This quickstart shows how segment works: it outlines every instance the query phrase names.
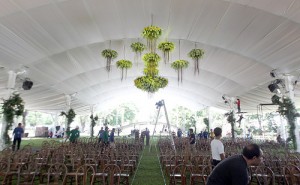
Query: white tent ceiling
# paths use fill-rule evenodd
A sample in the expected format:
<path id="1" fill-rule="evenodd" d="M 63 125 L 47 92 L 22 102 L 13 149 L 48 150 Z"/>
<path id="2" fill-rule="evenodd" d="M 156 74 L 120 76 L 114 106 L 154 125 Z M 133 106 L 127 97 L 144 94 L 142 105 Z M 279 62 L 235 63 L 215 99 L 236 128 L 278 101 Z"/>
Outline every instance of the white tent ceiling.
<path id="1" fill-rule="evenodd" d="M 295 81 L 299 75 L 300 66 L 300 0 L 121 0 L 0 0 L 0 67 L 0 97 L 7 98 L 8 71 L 12 70 L 16 72 L 26 69 L 27 73 L 18 76 L 16 86 L 26 103 L 26 108 L 30 110 L 57 111 L 66 109 L 66 94 L 78 93 L 71 105 L 77 113 L 89 112 L 90 106 L 95 104 L 99 109 L 113 100 L 132 99 L 143 97 L 145 93 L 135 88 L 133 81 L 136 77 L 142 75 L 142 61 L 129 70 L 127 80 L 120 81 L 120 72 L 113 63 L 112 71 L 108 74 L 105 70 L 106 61 L 101 55 L 101 51 L 110 47 L 118 51 L 119 56 L 115 61 L 125 58 L 134 61 L 134 55 L 130 49 L 130 44 L 140 39 L 142 29 L 152 23 L 162 28 L 164 32 L 161 40 L 168 39 L 176 43 L 176 51 L 172 53 L 171 62 L 180 58 L 190 61 L 190 67 L 184 71 L 184 77 L 182 85 L 177 83 L 177 73 L 168 65 L 160 64 L 160 75 L 169 78 L 169 85 L 157 93 L 160 97 L 165 98 L 169 96 L 199 105 L 211 106 L 228 109 L 221 99 L 223 94 L 241 99 L 243 111 L 250 112 L 255 111 L 258 104 L 271 102 L 272 93 L 266 88 L 273 79 L 269 74 L 271 70 L 276 69 L 278 73 L 291 76 Z M 193 63 L 186 54 L 196 46 L 205 50 L 205 55 L 200 64 L 200 75 L 193 75 Z M 21 89 L 22 82 L 27 76 L 34 82 L 33 89 L 26 91 Z M 300 105 L 300 88 L 298 84 L 295 88 L 296 100 L 296 106 Z"/>

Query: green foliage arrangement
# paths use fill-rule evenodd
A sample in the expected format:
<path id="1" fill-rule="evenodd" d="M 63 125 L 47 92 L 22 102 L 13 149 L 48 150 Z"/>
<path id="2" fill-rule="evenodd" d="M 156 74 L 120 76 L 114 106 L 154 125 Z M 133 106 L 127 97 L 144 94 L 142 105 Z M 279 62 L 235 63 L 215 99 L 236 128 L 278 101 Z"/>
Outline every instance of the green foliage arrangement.
<path id="1" fill-rule="evenodd" d="M 94 135 L 94 128 L 96 124 L 96 121 L 98 121 L 98 117 L 96 114 L 95 118 L 92 113 L 90 117 L 91 121 L 91 137 L 95 136 Z"/>
<path id="2" fill-rule="evenodd" d="M 289 125 L 289 129 L 288 134 L 289 132 L 289 137 L 293 144 L 293 148 L 296 150 L 297 148 L 295 132 L 296 124 L 297 117 L 300 117 L 300 114 L 298 113 L 294 104 L 289 97 L 283 97 L 281 101 L 279 97 L 273 98 L 274 97 L 273 95 L 272 100 L 273 103 L 278 105 L 279 106 L 278 109 L 279 114 L 285 117 L 286 118 Z M 273 100 L 274 98 L 274 102 Z"/>
<path id="3" fill-rule="evenodd" d="M 8 132 L 8 131 L 11 127 L 14 121 L 14 117 L 17 116 L 17 117 L 23 115 L 24 109 L 24 103 L 22 99 L 19 94 L 15 93 L 13 93 L 7 100 L 3 100 L 2 111 L 4 118 L 7 124 L 6 125 L 4 132 L 3 138 L 6 145 L 10 144 L 10 138 Z"/>
<path id="4" fill-rule="evenodd" d="M 199 75 L 199 60 L 203 57 L 204 53 L 204 50 L 200 49 L 192 49 L 188 54 L 188 56 L 192 58 L 194 61 L 195 66 L 194 69 L 194 74 L 198 73 Z"/>
<path id="5" fill-rule="evenodd" d="M 67 119 L 67 128 L 71 126 L 69 125 L 73 122 L 76 115 L 75 111 L 71 108 L 72 109 L 69 109 L 68 113 L 64 112 L 63 110 L 60 115 L 61 116 L 65 116 Z"/>
<path id="6" fill-rule="evenodd" d="M 143 77 L 139 77 L 134 80 L 135 86 L 140 89 L 149 93 L 153 93 L 157 92 L 160 88 L 163 88 L 167 86 L 168 82 L 169 81 L 165 78 L 157 76 L 141 76 Z"/>
<path id="7" fill-rule="evenodd" d="M 125 70 L 125 78 L 127 78 L 127 69 L 130 69 L 132 66 L 132 62 L 128 60 L 119 60 L 119 62 L 118 60 L 116 64 L 118 69 L 119 67 L 121 70 L 121 81 L 123 80 L 124 74 L 124 68 Z"/>
<path id="8" fill-rule="evenodd" d="M 109 73 L 111 69 L 111 64 L 112 60 L 116 58 L 118 55 L 117 51 L 109 49 L 106 49 L 101 52 L 101 53 L 104 58 L 106 58 L 107 62 L 106 65 L 106 69 Z"/>
<path id="9" fill-rule="evenodd" d="M 143 34 L 142 32 L 143 37 L 147 39 L 147 47 L 149 48 L 150 52 L 151 53 L 147 53 L 143 56 L 144 64 L 145 62 L 145 67 L 143 71 L 145 75 L 137 78 L 134 80 L 135 86 L 139 89 L 140 89 L 149 93 L 153 93 L 157 92 L 160 88 L 163 88 L 167 86 L 168 82 L 169 81 L 165 78 L 158 76 L 159 70 L 156 68 L 158 68 L 158 64 L 161 59 L 159 55 L 155 53 L 156 43 L 156 41 L 162 33 L 161 29 L 158 27 L 154 26 L 150 26 L 145 28 L 144 27 Z"/>
<path id="10" fill-rule="evenodd" d="M 178 75 L 178 84 L 180 80 L 181 83 L 183 79 L 183 68 L 187 68 L 189 64 L 189 62 L 185 60 L 178 60 L 174 61 L 171 65 L 171 67 L 177 71 Z"/>
<path id="11" fill-rule="evenodd" d="M 227 122 L 231 125 L 231 129 L 232 139 L 235 139 L 235 134 L 234 136 L 235 129 L 235 125 L 236 119 L 235 119 L 233 111 L 231 111 L 225 114 L 225 115 L 227 118 Z"/>
<path id="12" fill-rule="evenodd" d="M 154 53 L 156 48 L 156 43 L 157 39 L 161 36 L 162 32 L 161 28 L 160 28 L 156 26 L 149 26 L 144 28 L 142 33 L 143 39 L 144 37 L 147 41 L 147 47 L 150 51 Z"/>
<path id="13" fill-rule="evenodd" d="M 162 52 L 163 50 L 164 57 L 164 59 L 165 65 L 168 61 L 169 63 L 170 53 L 171 52 L 174 50 L 175 46 L 173 42 L 171 42 L 165 41 L 167 42 L 163 42 L 158 45 L 158 50 L 159 48 Z"/>
<path id="14" fill-rule="evenodd" d="M 203 118 L 203 121 L 205 125 L 206 125 L 208 130 L 210 130 L 209 125 L 209 119 L 207 118 Z"/>
<path id="15" fill-rule="evenodd" d="M 158 75 L 159 70 L 155 67 L 146 67 L 148 68 L 144 68 L 143 73 L 147 76 L 154 76 Z"/>
<path id="16" fill-rule="evenodd" d="M 135 53 L 134 58 L 135 63 L 138 65 L 138 63 L 141 57 L 142 52 L 146 49 L 146 47 L 143 43 L 139 42 L 136 42 L 132 43 L 130 47 L 131 47 L 132 51 Z"/>
<path id="17" fill-rule="evenodd" d="M 271 100 L 273 104 L 279 105 L 281 102 L 280 101 L 280 97 L 275 94 L 275 95 L 272 96 Z"/>
<path id="18" fill-rule="evenodd" d="M 143 60 L 147 63 L 158 63 L 161 59 L 159 55 L 155 53 L 147 53 L 143 56 Z"/>
<path id="19" fill-rule="evenodd" d="M 142 36 L 146 39 L 153 40 L 157 39 L 161 36 L 162 32 L 161 28 L 157 27 L 158 26 L 154 26 L 150 25 L 152 26 L 145 27 L 142 33 Z"/>
<path id="20" fill-rule="evenodd" d="M 131 47 L 132 51 L 136 53 L 140 53 L 141 54 L 146 48 L 146 47 L 143 43 L 139 42 L 136 42 L 132 43 L 130 47 Z"/>

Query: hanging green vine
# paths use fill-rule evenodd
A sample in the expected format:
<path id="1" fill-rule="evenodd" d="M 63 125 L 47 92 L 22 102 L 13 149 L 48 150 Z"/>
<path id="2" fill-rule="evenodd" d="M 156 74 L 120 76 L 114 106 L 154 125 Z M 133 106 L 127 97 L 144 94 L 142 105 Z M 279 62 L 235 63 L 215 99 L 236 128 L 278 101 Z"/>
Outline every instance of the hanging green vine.
<path id="1" fill-rule="evenodd" d="M 124 68 L 125 70 L 125 80 L 127 77 L 127 69 L 130 69 L 132 66 L 132 62 L 128 60 L 119 60 L 119 62 L 118 60 L 116 64 L 118 69 L 119 67 L 121 70 L 121 81 L 123 80 L 124 74 Z"/>
<path id="2" fill-rule="evenodd" d="M 18 93 L 13 93 L 7 100 L 3 100 L 2 111 L 4 118 L 7 124 L 6 125 L 3 137 L 5 144 L 10 144 L 10 138 L 8 134 L 8 130 L 12 128 L 11 127 L 14 121 L 14 117 L 17 116 L 22 116 L 24 111 L 24 102 Z"/>
<path id="3" fill-rule="evenodd" d="M 144 51 L 146 47 L 143 43 L 139 42 L 134 42 L 136 43 L 132 43 L 130 47 L 131 47 L 132 51 L 135 53 L 134 58 L 135 63 L 138 64 L 138 62 L 141 57 L 142 52 Z"/>
<path id="4" fill-rule="evenodd" d="M 188 56 L 192 58 L 194 61 L 194 74 L 198 73 L 199 75 L 199 60 L 203 57 L 204 53 L 204 50 L 200 49 L 192 49 L 188 54 Z"/>
<path id="5" fill-rule="evenodd" d="M 177 71 L 178 75 L 178 82 L 179 84 L 179 80 L 182 84 L 183 76 L 183 68 L 187 68 L 189 64 L 189 62 L 185 60 L 178 60 L 174 61 L 171 65 L 171 67 Z"/>
<path id="6" fill-rule="evenodd" d="M 96 121 L 98 121 L 98 117 L 96 114 L 95 118 L 92 113 L 90 117 L 91 121 L 91 137 L 95 136 L 94 135 L 94 128 L 96 124 Z"/>
<path id="7" fill-rule="evenodd" d="M 67 120 L 67 128 L 71 126 L 69 125 L 73 122 L 76 115 L 75 111 L 71 108 L 72 109 L 69 109 L 68 113 L 67 113 L 63 111 L 61 112 L 60 116 L 66 116 Z"/>
<path id="8" fill-rule="evenodd" d="M 117 51 L 109 49 L 106 49 L 102 51 L 102 55 L 105 59 L 106 57 L 106 63 L 107 61 L 106 65 L 106 69 L 109 73 L 111 69 L 111 64 L 112 60 L 116 58 L 118 55 Z"/>
<path id="9" fill-rule="evenodd" d="M 236 119 L 235 119 L 233 111 L 231 111 L 225 114 L 225 115 L 227 118 L 227 122 L 231 125 L 231 129 L 232 139 L 235 139 L 235 134 L 234 136 L 235 129 L 235 125 Z"/>
<path id="10" fill-rule="evenodd" d="M 149 27 L 145 27 L 142 33 L 143 39 L 144 37 L 147 41 L 147 48 L 148 48 L 150 52 L 154 53 L 156 48 L 156 43 L 157 39 L 161 36 L 162 32 L 161 28 L 160 28 L 156 26 L 147 26 Z"/>
<path id="11" fill-rule="evenodd" d="M 279 96 L 275 97 L 276 96 L 275 94 L 272 98 L 272 101 L 273 103 L 278 105 L 278 111 L 280 115 L 285 117 L 287 120 L 289 127 L 289 132 L 288 130 L 290 140 L 292 141 L 293 147 L 296 151 L 297 148 L 295 132 L 296 124 L 296 118 L 300 116 L 300 114 L 298 113 L 294 104 L 289 97 L 283 97 L 281 101 Z"/>
<path id="12" fill-rule="evenodd" d="M 162 52 L 163 51 L 164 57 L 164 61 L 165 65 L 167 63 L 169 63 L 170 53 L 171 52 L 173 51 L 175 47 L 173 42 L 170 42 L 167 41 L 163 42 L 158 45 L 158 50 L 159 48 Z"/>

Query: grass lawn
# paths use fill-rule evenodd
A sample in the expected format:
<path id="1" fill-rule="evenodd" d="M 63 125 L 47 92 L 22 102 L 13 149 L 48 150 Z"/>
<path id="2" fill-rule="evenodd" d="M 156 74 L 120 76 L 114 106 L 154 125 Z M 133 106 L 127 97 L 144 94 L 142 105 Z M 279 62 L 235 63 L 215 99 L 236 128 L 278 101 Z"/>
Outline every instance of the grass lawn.
<path id="1" fill-rule="evenodd" d="M 155 146 L 151 146 L 151 151 L 149 151 L 149 146 L 145 147 L 145 148 L 141 157 L 141 160 L 139 165 L 137 171 L 135 178 L 133 180 L 132 185 L 161 185 L 165 184 L 163 176 L 161 170 L 159 161 L 158 156 L 157 157 L 158 152 Z"/>

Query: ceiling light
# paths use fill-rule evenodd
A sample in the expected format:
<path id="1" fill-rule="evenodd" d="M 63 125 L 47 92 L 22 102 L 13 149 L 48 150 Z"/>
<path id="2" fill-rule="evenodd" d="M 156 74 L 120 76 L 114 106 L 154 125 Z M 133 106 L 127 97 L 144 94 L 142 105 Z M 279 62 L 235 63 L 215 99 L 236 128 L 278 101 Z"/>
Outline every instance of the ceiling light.
<path id="1" fill-rule="evenodd" d="M 28 78 L 27 77 L 23 83 L 22 88 L 25 90 L 30 90 L 32 88 L 33 84 L 33 82 Z"/>
<path id="2" fill-rule="evenodd" d="M 278 85 L 276 84 L 272 84 L 274 83 L 271 84 L 268 86 L 269 90 L 273 93 L 277 93 L 279 89 L 280 92 L 280 89 Z"/>

